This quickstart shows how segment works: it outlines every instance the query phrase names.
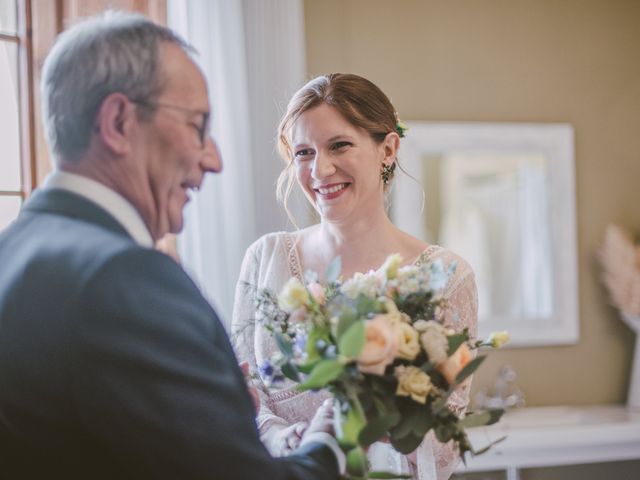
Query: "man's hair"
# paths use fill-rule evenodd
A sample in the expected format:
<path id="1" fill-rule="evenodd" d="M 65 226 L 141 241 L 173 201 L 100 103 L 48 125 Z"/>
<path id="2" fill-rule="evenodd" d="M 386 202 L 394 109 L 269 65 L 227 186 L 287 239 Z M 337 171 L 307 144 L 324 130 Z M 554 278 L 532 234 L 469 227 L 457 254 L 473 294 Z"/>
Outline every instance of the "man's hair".
<path id="1" fill-rule="evenodd" d="M 104 99 L 112 93 L 119 92 L 140 103 L 151 102 L 162 92 L 164 81 L 159 60 L 162 42 L 169 42 L 179 46 L 188 54 L 192 50 L 183 39 L 169 29 L 154 23 L 142 15 L 122 12 L 109 11 L 78 23 L 60 35 L 44 63 L 41 86 L 43 119 L 46 136 L 56 163 L 75 160 L 88 148 L 97 112 Z M 152 110 L 140 108 L 137 113 L 143 120 L 151 116 Z"/>

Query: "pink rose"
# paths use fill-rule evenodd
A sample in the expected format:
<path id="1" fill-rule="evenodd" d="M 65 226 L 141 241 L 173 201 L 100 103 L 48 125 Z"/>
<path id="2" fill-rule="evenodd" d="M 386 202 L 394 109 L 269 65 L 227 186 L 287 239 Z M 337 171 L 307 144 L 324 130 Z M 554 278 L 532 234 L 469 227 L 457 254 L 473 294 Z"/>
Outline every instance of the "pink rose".
<path id="1" fill-rule="evenodd" d="M 319 305 L 323 305 L 326 301 L 325 290 L 318 282 L 314 282 L 307 285 L 307 288 L 311 295 L 314 299 Z"/>
<path id="2" fill-rule="evenodd" d="M 455 384 L 455 379 L 458 374 L 472 359 L 472 355 L 467 345 L 463 343 L 450 357 L 438 364 L 437 369 L 445 378 L 450 385 Z"/>
<path id="3" fill-rule="evenodd" d="M 383 376 L 386 366 L 392 363 L 398 351 L 398 337 L 393 325 L 391 317 L 386 314 L 380 314 L 371 319 L 366 321 L 365 328 L 365 344 L 357 360 L 359 370 L 364 373 L 369 373 Z"/>

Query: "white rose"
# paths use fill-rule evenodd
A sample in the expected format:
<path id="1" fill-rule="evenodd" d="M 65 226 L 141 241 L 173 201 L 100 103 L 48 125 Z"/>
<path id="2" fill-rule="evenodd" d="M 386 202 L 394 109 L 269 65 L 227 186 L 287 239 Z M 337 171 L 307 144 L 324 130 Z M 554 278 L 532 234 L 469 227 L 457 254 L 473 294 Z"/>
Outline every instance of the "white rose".
<path id="1" fill-rule="evenodd" d="M 421 343 L 431 362 L 436 365 L 447 359 L 448 353 L 448 341 L 445 328 L 437 322 L 433 321 L 427 321 L 425 327 L 420 337 Z"/>

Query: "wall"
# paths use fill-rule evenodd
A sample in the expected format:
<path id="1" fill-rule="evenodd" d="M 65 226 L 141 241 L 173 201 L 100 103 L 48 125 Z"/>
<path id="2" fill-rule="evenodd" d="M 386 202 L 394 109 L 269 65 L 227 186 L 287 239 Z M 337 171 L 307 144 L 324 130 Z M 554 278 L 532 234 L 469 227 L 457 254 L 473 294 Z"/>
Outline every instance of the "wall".
<path id="1" fill-rule="evenodd" d="M 305 0 L 305 10 L 308 76 L 333 71 L 354 72 L 375 81 L 391 98 L 401 117 L 408 120 L 530 122 L 569 122 L 576 131 L 576 170 L 580 312 L 580 342 L 572 346 L 504 350 L 493 354 L 476 378 L 474 389 L 490 381 L 502 364 L 510 363 L 519 374 L 518 383 L 526 395 L 528 405 L 620 403 L 625 401 L 634 337 L 607 302 L 594 257 L 608 222 L 614 221 L 640 232 L 640 203 L 638 199 L 640 175 L 640 1 L 553 0 Z"/>

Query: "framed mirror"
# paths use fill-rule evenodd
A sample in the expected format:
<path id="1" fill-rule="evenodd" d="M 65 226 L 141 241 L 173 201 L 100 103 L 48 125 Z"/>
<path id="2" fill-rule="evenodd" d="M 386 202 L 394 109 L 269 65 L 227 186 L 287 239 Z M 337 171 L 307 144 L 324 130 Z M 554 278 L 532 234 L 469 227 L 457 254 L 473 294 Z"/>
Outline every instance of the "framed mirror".
<path id="1" fill-rule="evenodd" d="M 397 174 L 392 194 L 392 218 L 398 227 L 417 237 L 453 250 L 469 262 L 475 271 L 479 297 L 478 334 L 481 339 L 495 330 L 508 330 L 512 338 L 510 346 L 536 346 L 577 343 L 579 333 L 573 128 L 566 124 L 517 124 L 408 122 L 409 131 L 403 140 L 399 154 L 400 165 L 409 175 Z"/>

